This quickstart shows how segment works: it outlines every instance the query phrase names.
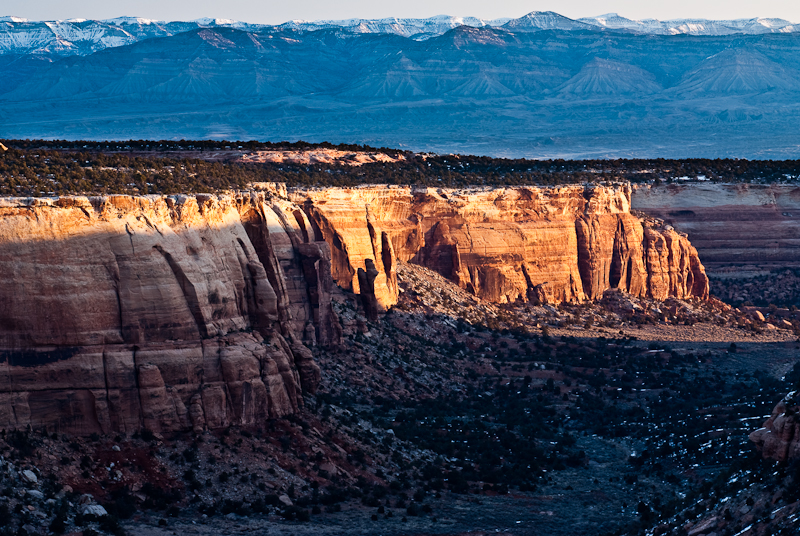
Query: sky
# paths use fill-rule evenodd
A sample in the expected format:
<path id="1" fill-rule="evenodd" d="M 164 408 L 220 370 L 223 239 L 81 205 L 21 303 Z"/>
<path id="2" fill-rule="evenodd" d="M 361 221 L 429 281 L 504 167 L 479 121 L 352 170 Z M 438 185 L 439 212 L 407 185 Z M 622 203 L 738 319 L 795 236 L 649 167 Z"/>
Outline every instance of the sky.
<path id="1" fill-rule="evenodd" d="M 598 15 L 613 12 L 632 19 L 651 18 L 661 19 L 692 18 L 727 19 L 761 17 L 777 17 L 800 23 L 800 0 L 600 0 L 417 0 L 390 1 L 372 0 L 127 0 L 119 2 L 112 0 L 0 0 L 0 16 L 7 15 L 23 17 L 33 20 L 50 20 L 76 18 L 97 19 L 132 16 L 161 20 L 189 20 L 204 17 L 234 19 L 253 23 L 276 24 L 295 19 L 315 20 L 326 19 L 402 17 L 423 18 L 441 14 L 487 18 L 519 17 L 532 11 L 554 11 L 572 18 Z"/>

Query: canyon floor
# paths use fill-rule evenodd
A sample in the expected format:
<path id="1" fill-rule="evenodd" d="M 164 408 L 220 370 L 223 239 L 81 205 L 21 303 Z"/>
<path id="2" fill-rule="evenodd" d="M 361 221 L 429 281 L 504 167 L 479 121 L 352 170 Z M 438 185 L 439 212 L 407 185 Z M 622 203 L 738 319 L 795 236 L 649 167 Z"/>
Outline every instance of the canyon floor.
<path id="1" fill-rule="evenodd" d="M 373 323 L 365 319 L 353 294 L 338 291 L 334 303 L 344 334 L 340 348 L 314 351 L 324 375 L 317 396 L 307 396 L 301 415 L 249 428 L 162 436 L 150 433 L 79 438 L 37 430 L 5 431 L 0 436 L 0 534 L 312 534 L 526 534 L 549 535 L 647 534 L 781 534 L 795 526 L 800 502 L 788 491 L 798 486 L 790 466 L 763 461 L 746 436 L 761 426 L 773 407 L 800 377 L 800 343 L 792 310 L 735 309 L 717 300 L 653 302 L 610 291 L 596 305 L 498 305 L 481 301 L 428 269 L 400 263 L 397 276 L 402 290 L 399 304 Z"/>

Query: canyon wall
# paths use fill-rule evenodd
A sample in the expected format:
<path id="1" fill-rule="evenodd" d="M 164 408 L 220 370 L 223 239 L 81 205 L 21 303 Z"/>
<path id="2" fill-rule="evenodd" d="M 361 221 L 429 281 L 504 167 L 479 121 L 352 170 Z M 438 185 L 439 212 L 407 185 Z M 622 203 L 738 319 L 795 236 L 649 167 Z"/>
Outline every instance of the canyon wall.
<path id="1" fill-rule="evenodd" d="M 632 208 L 643 211 L 685 231 L 692 244 L 696 247 L 709 273 L 713 275 L 739 275 L 779 267 L 800 267 L 800 187 L 789 185 L 718 184 L 701 182 L 694 183 L 636 187 L 632 194 Z"/>
<path id="2" fill-rule="evenodd" d="M 0 199 L 0 428 L 34 427 L 73 433 L 194 430 L 249 424 L 294 413 L 302 406 L 304 392 L 313 393 L 321 377 L 310 348 L 339 344 L 342 330 L 330 304 L 334 282 L 360 295 L 365 315 L 372 320 L 398 300 L 397 260 L 428 266 L 481 298 L 501 303 L 519 301 L 554 302 L 596 299 L 611 287 L 654 299 L 707 297 L 709 283 L 694 248 L 685 237 L 655 221 L 631 215 L 629 187 L 512 188 L 463 190 L 381 187 L 288 191 L 281 185 L 259 184 L 252 191 L 218 195 L 70 197 L 51 199 Z"/>
<path id="3" fill-rule="evenodd" d="M 342 287 L 359 293 L 364 277 L 359 278 L 359 270 L 369 272 L 364 263 L 374 263 L 372 276 L 377 308 L 384 309 L 396 301 L 398 292 L 394 265 L 396 258 L 431 268 L 483 299 L 501 303 L 519 301 L 556 302 L 598 299 L 606 289 L 617 288 L 638 296 L 663 300 L 669 297 L 708 297 L 708 281 L 697 253 L 686 237 L 652 219 L 640 219 L 630 213 L 631 191 L 629 187 L 591 187 L 575 186 L 548 188 L 527 187 L 465 190 L 376 186 L 344 189 L 298 190 L 290 193 L 293 201 L 303 207 L 315 229 L 331 246 L 333 278 Z"/>
<path id="4" fill-rule="evenodd" d="M 233 424 L 248 424 L 293 413 L 303 404 L 302 392 L 314 392 L 321 376 L 309 347 L 337 343 L 339 324 L 331 309 L 330 251 L 327 244 L 308 234 L 309 225 L 302 211 L 283 198 L 277 190 L 217 196 L 75 197 L 42 200 L 0 199 L 0 428 L 46 427 L 50 430 L 81 433 L 140 430 L 143 426 L 156 432 L 224 427 Z"/>

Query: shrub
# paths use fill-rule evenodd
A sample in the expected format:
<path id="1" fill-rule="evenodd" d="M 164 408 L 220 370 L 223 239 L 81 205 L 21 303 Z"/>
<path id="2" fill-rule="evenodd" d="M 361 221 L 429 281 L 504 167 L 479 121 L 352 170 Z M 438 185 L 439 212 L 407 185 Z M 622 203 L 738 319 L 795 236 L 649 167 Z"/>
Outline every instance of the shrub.
<path id="1" fill-rule="evenodd" d="M 66 518 L 59 515 L 55 517 L 52 521 L 49 526 L 49 530 L 54 533 L 59 534 L 63 534 L 66 530 Z"/>
<path id="2" fill-rule="evenodd" d="M 99 528 L 103 531 L 108 532 L 116 536 L 121 536 L 125 535 L 125 531 L 121 526 L 118 519 L 112 515 L 105 515 L 100 518 Z"/>
<path id="3" fill-rule="evenodd" d="M 287 520 L 295 520 L 301 522 L 306 522 L 310 521 L 310 513 L 308 510 L 301 508 L 297 506 L 288 506 L 283 509 L 280 515 Z"/>
<path id="4" fill-rule="evenodd" d="M 112 515 L 121 519 L 129 519 L 137 510 L 135 498 L 130 493 L 129 488 L 125 487 L 114 491 L 111 494 L 113 501 L 104 505 L 107 511 Z"/>

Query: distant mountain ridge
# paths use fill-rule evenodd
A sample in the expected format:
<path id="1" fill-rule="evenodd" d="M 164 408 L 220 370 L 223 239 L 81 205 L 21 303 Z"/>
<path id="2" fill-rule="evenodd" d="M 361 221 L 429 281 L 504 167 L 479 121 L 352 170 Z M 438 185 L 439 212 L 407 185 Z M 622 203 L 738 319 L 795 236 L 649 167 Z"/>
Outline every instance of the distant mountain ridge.
<path id="1" fill-rule="evenodd" d="M 551 13 L 536 13 L 495 26 L 458 25 L 440 35 L 412 39 L 400 34 L 351 31 L 335 25 L 310 31 L 290 27 L 230 28 L 234 22 L 203 20 L 192 29 L 81 54 L 51 53 L 0 54 L 0 138 L 125 139 L 236 139 L 330 141 L 438 152 L 538 158 L 689 156 L 763 158 L 799 158 L 800 146 L 800 32 L 712 35 L 654 35 L 625 30 L 604 30 Z M 122 19 L 127 33 L 105 38 L 129 39 L 141 28 L 166 32 L 179 29 L 137 19 Z M 82 21 L 69 43 L 92 43 L 92 21 Z M 439 18 L 437 24 L 455 25 L 452 19 Z"/>
<path id="2" fill-rule="evenodd" d="M 800 31 L 800 26 L 784 19 L 770 18 L 758 18 L 726 20 L 690 19 L 680 19 L 661 21 L 654 19 L 633 20 L 620 16 L 616 12 L 594 17 L 576 19 L 580 22 L 610 30 L 625 30 L 642 34 L 665 35 L 709 35 L 718 36 L 723 35 L 744 34 L 748 35 L 772 33 L 791 33 Z"/>
<path id="3" fill-rule="evenodd" d="M 730 20 L 682 19 L 663 21 L 653 19 L 639 20 L 628 19 L 615 13 L 578 19 L 571 19 L 554 12 L 535 11 L 518 18 L 487 19 L 442 15 L 424 19 L 402 18 L 327 20 L 312 21 L 294 20 L 278 25 L 253 24 L 234 20 L 205 18 L 188 21 L 162 21 L 133 17 L 123 17 L 101 20 L 74 19 L 51 21 L 34 21 L 12 16 L 0 16 L 0 54 L 32 54 L 58 56 L 86 55 L 108 48 L 132 44 L 145 39 L 170 36 L 200 28 L 232 28 L 256 32 L 291 30 L 303 32 L 327 29 L 356 34 L 393 34 L 417 40 L 429 39 L 461 26 L 480 28 L 500 28 L 513 32 L 530 32 L 549 30 L 574 31 L 601 31 L 659 35 L 700 35 L 713 36 L 743 34 L 747 35 L 800 32 L 800 26 L 784 19 L 762 18 Z"/>

